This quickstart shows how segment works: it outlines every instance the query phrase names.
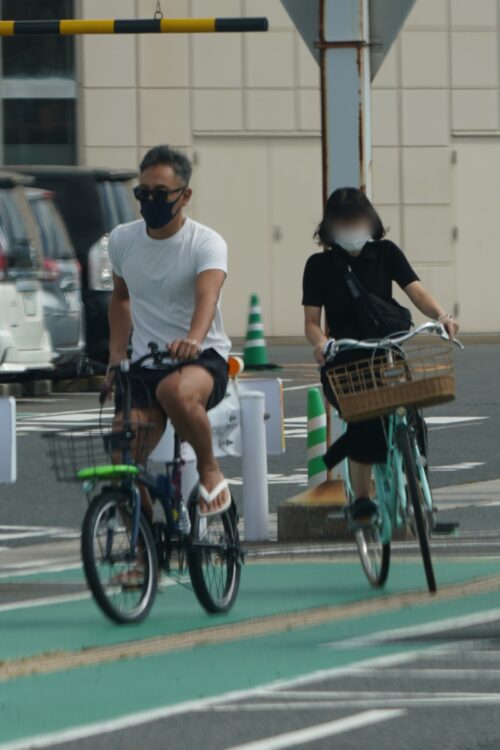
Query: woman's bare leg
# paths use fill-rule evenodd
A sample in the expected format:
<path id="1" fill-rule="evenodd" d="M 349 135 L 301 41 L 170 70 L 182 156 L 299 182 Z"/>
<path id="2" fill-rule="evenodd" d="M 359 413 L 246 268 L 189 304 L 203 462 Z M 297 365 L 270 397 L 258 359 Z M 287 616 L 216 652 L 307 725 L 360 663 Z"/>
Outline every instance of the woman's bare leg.
<path id="1" fill-rule="evenodd" d="M 372 489 L 372 465 L 358 462 L 351 459 L 349 459 L 349 467 L 351 483 L 354 493 L 356 499 L 361 498 L 370 498 Z"/>

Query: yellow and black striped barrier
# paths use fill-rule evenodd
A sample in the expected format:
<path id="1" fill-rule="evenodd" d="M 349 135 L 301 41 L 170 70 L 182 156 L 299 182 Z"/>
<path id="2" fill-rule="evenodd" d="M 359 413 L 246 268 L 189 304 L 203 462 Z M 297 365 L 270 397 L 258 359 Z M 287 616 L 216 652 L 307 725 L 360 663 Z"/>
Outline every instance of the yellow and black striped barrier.
<path id="1" fill-rule="evenodd" d="M 232 32 L 262 32 L 267 31 L 269 26 L 267 18 L 233 18 L 179 19 L 155 18 L 154 19 L 92 20 L 75 19 L 55 20 L 25 20 L 21 21 L 5 20 L 0 21 L 0 37 L 45 35 L 119 34 L 167 33 L 209 33 Z"/>

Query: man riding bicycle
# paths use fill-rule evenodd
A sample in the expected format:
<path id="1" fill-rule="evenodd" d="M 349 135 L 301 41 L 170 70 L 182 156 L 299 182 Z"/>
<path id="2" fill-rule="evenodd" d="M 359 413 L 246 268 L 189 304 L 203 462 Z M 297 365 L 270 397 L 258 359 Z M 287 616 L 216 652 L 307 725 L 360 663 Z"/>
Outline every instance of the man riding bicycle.
<path id="1" fill-rule="evenodd" d="M 184 211 L 193 193 L 189 186 L 193 166 L 184 154 L 163 144 L 148 151 L 141 162 L 139 182 L 133 193 L 140 204 L 143 219 L 117 227 L 109 236 L 109 253 L 113 269 L 114 287 L 109 308 L 110 340 L 109 367 L 126 358 L 131 332 L 133 361 L 146 354 L 150 341 L 169 346 L 171 361 L 165 368 L 144 367 L 132 386 L 132 421 L 155 425 L 150 435 L 151 449 L 161 439 L 168 416 L 179 434 L 192 445 L 196 455 L 200 484 L 199 508 L 202 516 L 224 512 L 230 506 L 231 498 L 227 483 L 213 454 L 211 432 L 207 412 L 223 399 L 228 381 L 228 356 L 231 343 L 224 330 L 220 308 L 220 293 L 227 274 L 227 244 L 217 232 L 185 216 Z M 142 507 L 152 518 L 152 504 L 146 489 L 141 487 Z M 123 395 L 117 382 L 115 401 L 117 422 L 123 409 Z M 115 372 L 109 369 L 103 393 L 110 397 Z"/>

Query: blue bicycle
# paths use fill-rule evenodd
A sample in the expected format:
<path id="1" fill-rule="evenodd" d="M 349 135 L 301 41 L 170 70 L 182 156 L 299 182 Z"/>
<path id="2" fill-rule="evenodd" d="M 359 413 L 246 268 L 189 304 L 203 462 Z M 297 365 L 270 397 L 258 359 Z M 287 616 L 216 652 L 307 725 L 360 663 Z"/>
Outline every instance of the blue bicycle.
<path id="1" fill-rule="evenodd" d="M 368 523 L 356 523 L 351 520 L 347 508 L 346 514 L 355 537 L 363 569 L 370 583 L 377 588 L 383 586 L 387 580 L 390 564 L 391 541 L 395 530 L 409 528 L 419 542 L 429 591 L 435 592 L 437 587 L 432 561 L 429 540 L 434 521 L 434 510 L 425 451 L 418 434 L 418 424 L 424 424 L 416 409 L 448 402 L 455 398 L 454 364 L 451 344 L 442 324 L 428 322 L 407 333 L 376 341 L 332 340 L 326 349 L 327 362 L 332 364 L 326 373 L 339 407 L 340 416 L 348 423 L 383 417 L 387 448 L 387 462 L 374 466 L 375 498 L 379 513 Z M 341 365 L 334 365 L 338 352 L 365 350 L 371 354 L 362 360 L 357 359 Z M 433 336 L 432 345 L 402 348 L 414 336 Z M 355 501 L 346 460 L 344 468 L 345 495 L 349 503 Z M 463 350 L 462 344 L 455 339 L 454 344 Z M 446 343 L 435 341 L 437 336 Z"/>
<path id="2" fill-rule="evenodd" d="M 141 622 L 153 607 L 161 571 L 185 585 L 188 573 L 193 590 L 204 609 L 211 614 L 227 612 L 233 605 L 238 595 L 243 555 L 238 532 L 238 516 L 234 500 L 227 511 L 207 517 L 199 514 L 197 486 L 186 500 L 181 490 L 182 457 L 180 436 L 175 432 L 173 459 L 166 464 L 165 473 L 154 473 L 147 468 L 147 458 L 153 447 L 150 435 L 153 425 L 132 421 L 131 378 L 140 375 L 140 366 L 149 361 L 159 368 L 169 356 L 168 350 L 160 350 L 156 344 L 150 344 L 150 353 L 133 364 L 126 360 L 113 368 L 124 395 L 123 413 L 119 422 L 115 419 L 112 427 L 103 424 L 98 428 L 50 433 L 46 435 L 53 467 L 59 481 L 81 481 L 89 502 L 82 529 L 81 552 L 87 582 L 97 604 L 109 618 L 120 624 Z M 139 486 L 147 487 L 153 502 L 158 501 L 163 511 L 162 520 L 151 520 L 142 508 Z M 92 372 L 96 371 L 97 364 L 91 364 Z"/>

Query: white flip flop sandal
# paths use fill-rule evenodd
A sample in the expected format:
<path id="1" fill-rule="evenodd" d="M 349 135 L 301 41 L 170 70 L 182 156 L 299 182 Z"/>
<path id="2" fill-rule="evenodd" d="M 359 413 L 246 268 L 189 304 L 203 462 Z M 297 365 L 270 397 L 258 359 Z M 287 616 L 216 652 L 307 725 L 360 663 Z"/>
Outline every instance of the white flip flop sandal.
<path id="1" fill-rule="evenodd" d="M 226 501 L 222 507 L 203 513 L 200 509 L 199 514 L 201 518 L 206 518 L 226 512 L 231 507 L 231 496 L 228 485 L 227 480 L 223 479 L 210 493 L 201 483 L 199 486 L 199 496 L 204 500 L 207 505 L 211 505 L 220 493 L 224 490 L 226 490 Z"/>

